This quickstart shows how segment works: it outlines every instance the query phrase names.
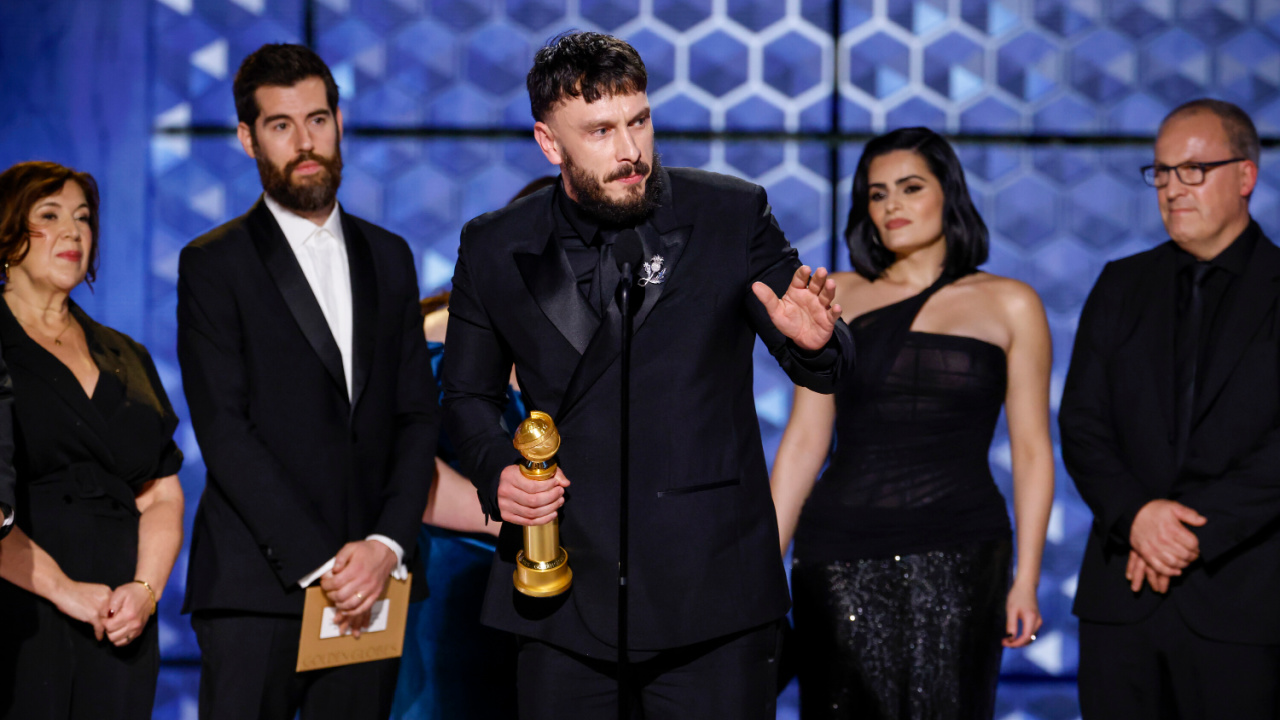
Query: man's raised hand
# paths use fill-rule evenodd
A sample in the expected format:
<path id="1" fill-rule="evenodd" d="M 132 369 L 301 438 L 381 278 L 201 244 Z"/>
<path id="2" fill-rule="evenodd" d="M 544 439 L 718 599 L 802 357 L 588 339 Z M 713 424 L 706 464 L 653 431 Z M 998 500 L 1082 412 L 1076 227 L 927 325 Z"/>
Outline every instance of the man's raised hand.
<path id="1" fill-rule="evenodd" d="M 814 351 L 824 348 L 833 333 L 836 320 L 840 319 L 841 307 L 833 302 L 835 291 L 835 282 L 829 278 L 826 268 L 820 268 L 813 272 L 809 266 L 800 266 L 794 275 L 784 295 L 780 299 L 765 283 L 757 282 L 752 285 L 753 292 L 763 305 L 776 328 L 802 349 Z"/>

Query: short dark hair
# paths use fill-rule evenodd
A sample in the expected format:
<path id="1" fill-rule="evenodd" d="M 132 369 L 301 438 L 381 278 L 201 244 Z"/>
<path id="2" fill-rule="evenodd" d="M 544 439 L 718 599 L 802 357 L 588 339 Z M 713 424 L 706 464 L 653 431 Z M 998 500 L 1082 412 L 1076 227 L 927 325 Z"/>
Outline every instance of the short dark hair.
<path id="1" fill-rule="evenodd" d="M 922 157 L 938 180 L 944 195 L 943 224 L 946 246 L 946 256 L 943 273 L 950 277 L 960 277 L 975 271 L 988 257 L 989 233 L 969 194 L 962 166 L 950 144 L 936 132 L 924 127 L 899 129 L 873 138 L 865 147 L 853 177 L 852 200 L 846 234 L 852 265 L 859 274 L 871 280 L 878 279 L 897 257 L 883 245 L 869 213 L 869 167 L 873 159 L 897 150 L 911 151 Z"/>
<path id="2" fill-rule="evenodd" d="M 30 212 L 39 200 L 58 194 L 68 181 L 76 182 L 84 192 L 89 209 L 89 223 L 93 238 L 89 251 L 89 259 L 86 279 L 90 286 L 96 277 L 99 259 L 99 192 L 97 183 L 91 175 L 52 162 L 32 161 L 15 164 L 0 174 L 0 261 L 7 265 L 20 263 L 26 256 L 30 248 L 31 227 L 29 221 Z"/>
<path id="3" fill-rule="evenodd" d="M 289 87 L 311 77 L 320 77 L 324 82 L 329 109 L 336 114 L 339 101 L 339 89 L 327 65 L 315 52 L 304 46 L 293 44 L 266 44 L 246 57 L 241 64 L 233 81 L 233 92 L 238 120 L 253 128 L 260 111 L 255 95 L 257 89 L 264 86 Z"/>
<path id="4" fill-rule="evenodd" d="M 1235 156 L 1247 159 L 1258 165 L 1260 160 L 1261 148 L 1260 139 L 1255 125 L 1249 115 L 1238 106 L 1226 101 L 1204 98 L 1187 101 L 1174 109 L 1163 119 L 1160 125 L 1161 132 L 1169 121 L 1180 115 L 1201 112 L 1210 112 L 1218 117 L 1227 135 L 1232 152 Z"/>
<path id="5" fill-rule="evenodd" d="M 589 105 L 604 96 L 645 92 L 647 87 L 647 72 L 639 53 L 628 43 L 615 37 L 595 32 L 570 32 L 556 37 L 536 53 L 533 64 L 526 79 L 534 120 L 543 121 L 556 104 L 570 97 L 582 97 Z"/>
<path id="6" fill-rule="evenodd" d="M 447 290 L 443 290 L 420 300 L 420 313 L 423 318 L 435 311 L 448 307 L 451 291 Z"/>

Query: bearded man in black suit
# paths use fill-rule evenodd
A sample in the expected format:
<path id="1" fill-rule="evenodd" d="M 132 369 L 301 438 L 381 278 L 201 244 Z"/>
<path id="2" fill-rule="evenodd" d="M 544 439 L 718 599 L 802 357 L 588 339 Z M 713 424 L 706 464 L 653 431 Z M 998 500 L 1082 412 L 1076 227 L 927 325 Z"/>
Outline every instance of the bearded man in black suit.
<path id="1" fill-rule="evenodd" d="M 185 601 L 202 653 L 199 706 L 201 720 L 290 720 L 300 708 L 302 718 L 383 719 L 390 714 L 399 661 L 390 659 L 295 673 L 305 588 L 317 583 L 335 604 L 339 623 L 360 631 L 388 581 L 416 562 L 416 540 L 432 480 L 439 414 L 418 304 L 418 286 L 411 251 L 403 239 L 342 209 L 335 196 L 341 179 L 342 116 L 337 86 L 322 58 L 303 46 L 271 43 L 248 55 L 234 79 L 239 137 L 247 156 L 256 159 L 265 194 L 248 212 L 194 240 L 180 254 L 178 292 L 178 350 L 193 427 L 209 472 L 194 522 Z M 425 596 L 423 573 L 416 572 L 412 599 Z"/>
<path id="2" fill-rule="evenodd" d="M 632 352 L 628 648 L 630 703 L 643 718 L 774 718 L 776 624 L 790 606 L 752 389 L 752 353 L 757 334 L 794 382 L 829 393 L 853 360 L 852 340 L 833 303 L 834 282 L 802 265 L 774 220 L 763 188 L 724 175 L 660 165 L 654 146 L 644 64 L 631 45 L 596 32 L 562 35 L 538 53 L 528 77 L 536 141 L 549 161 L 561 167 L 561 183 L 472 221 L 464 228 L 455 275 L 442 378 L 448 432 L 490 518 L 505 521 L 483 611 L 484 622 L 522 637 L 517 684 L 522 718 L 607 718 L 617 714 L 621 313 L 613 297 L 619 276 L 612 243 L 629 229 L 638 232 L 649 267 L 632 291 L 636 309 Z M 509 430 L 499 424 L 511 364 L 530 408 L 550 413 L 563 438 L 554 482 L 531 482 L 521 477 Z M 556 598 L 525 598 L 511 587 L 522 526 L 547 523 L 558 516 L 574 576 L 573 588 Z"/>

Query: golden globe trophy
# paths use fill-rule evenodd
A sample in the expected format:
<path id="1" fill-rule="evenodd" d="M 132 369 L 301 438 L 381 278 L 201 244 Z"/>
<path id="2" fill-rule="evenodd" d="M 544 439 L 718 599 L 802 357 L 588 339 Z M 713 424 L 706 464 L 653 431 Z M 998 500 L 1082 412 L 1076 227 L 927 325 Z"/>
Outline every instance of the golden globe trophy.
<path id="1" fill-rule="evenodd" d="M 513 580 L 516 591 L 532 597 L 551 597 L 567 591 L 572 582 L 572 573 L 567 562 L 567 553 L 559 544 L 559 517 L 548 523 L 536 526 L 523 526 L 524 549 L 517 554 Z M 521 473 L 525 478 L 538 481 L 551 480 L 557 469 L 555 457 L 560 445 L 560 436 L 550 416 L 540 411 L 532 411 L 529 418 L 519 424 L 512 443 L 525 459 L 520 465 Z"/>

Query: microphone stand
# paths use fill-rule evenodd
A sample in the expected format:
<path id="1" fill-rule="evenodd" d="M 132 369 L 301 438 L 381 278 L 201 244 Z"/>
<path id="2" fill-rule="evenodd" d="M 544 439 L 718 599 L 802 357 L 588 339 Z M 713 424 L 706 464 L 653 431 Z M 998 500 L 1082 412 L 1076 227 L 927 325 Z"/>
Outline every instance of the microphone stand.
<path id="1" fill-rule="evenodd" d="M 634 280 L 632 264 L 624 261 L 618 288 L 619 305 L 622 314 L 621 361 L 620 476 L 620 483 L 618 620 L 618 664 L 619 720 L 628 720 L 630 716 L 630 687 L 628 649 L 628 589 L 629 515 L 630 383 L 633 319 L 630 306 L 630 291 Z"/>

